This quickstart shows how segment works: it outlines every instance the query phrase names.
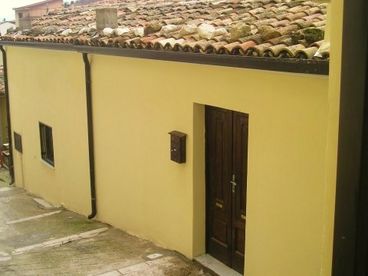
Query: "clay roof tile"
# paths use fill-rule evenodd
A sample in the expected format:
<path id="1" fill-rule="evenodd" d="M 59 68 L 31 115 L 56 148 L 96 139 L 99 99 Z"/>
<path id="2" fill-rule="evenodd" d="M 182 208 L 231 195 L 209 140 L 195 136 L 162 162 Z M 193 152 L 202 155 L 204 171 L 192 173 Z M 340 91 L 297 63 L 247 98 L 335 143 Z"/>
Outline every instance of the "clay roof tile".
<path id="1" fill-rule="evenodd" d="M 56 10 L 43 17 L 35 19 L 32 23 L 32 31 L 15 31 L 0 38 L 5 41 L 32 41 L 42 43 L 46 42 L 93 46 L 116 47 L 126 47 L 138 49 L 154 49 L 168 51 L 186 51 L 201 53 L 264 56 L 276 56 L 308 59 L 315 58 L 313 52 L 321 47 L 315 44 L 312 45 L 304 40 L 292 39 L 293 34 L 307 28 L 325 29 L 327 5 L 309 1 L 249 0 L 170 0 L 99 0 L 86 5 L 77 5 L 73 8 L 64 8 Z M 117 7 L 119 28 L 128 28 L 126 32 L 116 28 L 109 36 L 95 30 L 95 9 L 102 7 Z M 230 31 L 233 25 L 240 24 L 247 24 L 250 28 L 250 32 L 244 37 L 240 37 L 230 41 Z M 214 34 L 202 39 L 198 32 L 198 27 L 204 24 L 214 26 Z M 265 26 L 278 35 L 261 35 L 258 30 Z M 329 47 L 324 47 L 318 58 L 329 58 Z M 157 27 L 145 30 L 151 22 L 156 22 Z"/>

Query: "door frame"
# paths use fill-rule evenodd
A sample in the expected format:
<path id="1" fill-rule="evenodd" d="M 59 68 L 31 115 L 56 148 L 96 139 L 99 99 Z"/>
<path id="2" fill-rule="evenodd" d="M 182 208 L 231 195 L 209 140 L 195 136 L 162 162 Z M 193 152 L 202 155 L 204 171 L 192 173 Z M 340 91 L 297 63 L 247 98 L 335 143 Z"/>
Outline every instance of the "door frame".
<path id="1" fill-rule="evenodd" d="M 205 172 L 205 104 L 193 102 L 193 107 L 193 177 L 193 258 L 206 254 L 206 188 L 205 181 L 206 183 Z"/>
<path id="2" fill-rule="evenodd" d="M 368 240 L 367 232 L 361 230 L 367 227 L 367 212 L 360 206 L 368 204 L 368 193 L 367 189 L 368 175 L 364 172 L 364 168 L 368 163 L 368 102 L 366 82 L 368 75 L 366 67 L 367 53 L 367 24 L 366 20 L 367 10 L 366 0 L 356 0 L 354 1 L 344 1 L 342 59 L 341 82 L 339 132 L 336 191 L 335 219 L 332 276 L 366 276 L 368 272 L 364 270 L 363 260 L 367 253 L 363 251 L 360 245 Z"/>

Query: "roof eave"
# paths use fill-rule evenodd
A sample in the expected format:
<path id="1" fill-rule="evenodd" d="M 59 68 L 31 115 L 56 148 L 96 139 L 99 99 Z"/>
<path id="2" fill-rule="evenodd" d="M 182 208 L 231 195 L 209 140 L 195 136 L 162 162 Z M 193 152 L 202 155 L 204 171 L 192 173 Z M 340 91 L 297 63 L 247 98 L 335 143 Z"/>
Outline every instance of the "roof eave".
<path id="1" fill-rule="evenodd" d="M 137 58 L 170 61 L 209 65 L 213 65 L 231 67 L 283 72 L 308 74 L 323 75 L 329 75 L 329 60 L 313 60 L 289 58 L 252 57 L 248 56 L 223 55 L 217 54 L 207 54 L 169 51 L 138 49 L 124 48 L 104 47 L 84 46 L 69 44 L 38 42 L 1 41 L 0 45 L 7 46 L 12 46 L 56 50 L 95 54 Z"/>

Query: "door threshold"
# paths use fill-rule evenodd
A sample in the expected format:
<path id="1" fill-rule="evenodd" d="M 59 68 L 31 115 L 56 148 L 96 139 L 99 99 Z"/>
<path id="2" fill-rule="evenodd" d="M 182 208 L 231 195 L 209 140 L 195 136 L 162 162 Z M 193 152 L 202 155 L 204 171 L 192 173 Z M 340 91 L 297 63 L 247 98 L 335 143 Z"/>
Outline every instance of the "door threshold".
<path id="1" fill-rule="evenodd" d="M 224 264 L 208 254 L 205 254 L 198 257 L 194 258 L 194 260 L 215 274 L 219 276 L 242 276 L 242 274 L 241 274 L 229 267 Z"/>

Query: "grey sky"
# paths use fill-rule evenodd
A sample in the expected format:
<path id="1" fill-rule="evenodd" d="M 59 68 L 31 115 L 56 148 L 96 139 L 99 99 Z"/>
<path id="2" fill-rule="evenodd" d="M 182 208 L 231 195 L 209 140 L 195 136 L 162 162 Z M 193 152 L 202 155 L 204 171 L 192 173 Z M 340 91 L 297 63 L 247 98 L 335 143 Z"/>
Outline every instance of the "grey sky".
<path id="1" fill-rule="evenodd" d="M 5 17 L 7 21 L 8 20 L 14 20 L 15 15 L 14 14 L 13 8 L 16 7 L 18 7 L 30 4 L 35 3 L 42 1 L 43 0 L 0 0 L 0 18 L 1 22 Z M 66 2 L 68 1 L 63 1 Z"/>
<path id="2" fill-rule="evenodd" d="M 8 20 L 13 20 L 14 18 L 14 13 L 13 8 L 21 6 L 26 5 L 33 3 L 39 2 L 39 0 L 0 0 L 0 17 L 1 21 L 5 18 Z"/>

